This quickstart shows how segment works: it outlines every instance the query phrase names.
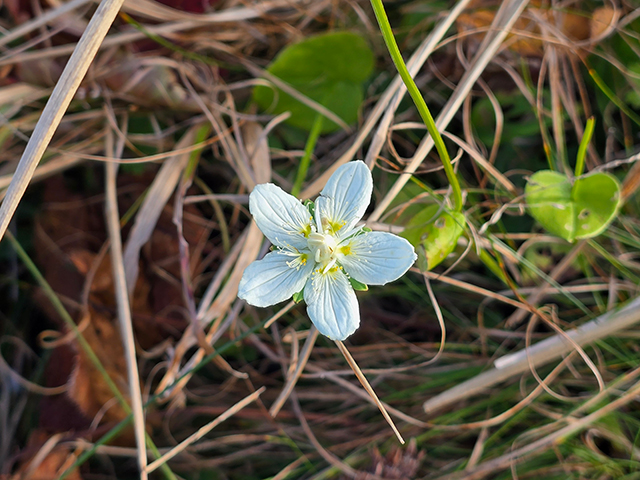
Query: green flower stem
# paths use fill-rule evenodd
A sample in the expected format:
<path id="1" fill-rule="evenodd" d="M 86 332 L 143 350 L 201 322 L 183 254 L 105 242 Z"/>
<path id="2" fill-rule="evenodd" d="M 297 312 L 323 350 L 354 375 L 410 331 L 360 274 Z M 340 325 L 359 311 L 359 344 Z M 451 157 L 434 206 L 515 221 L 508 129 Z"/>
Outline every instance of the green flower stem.
<path id="1" fill-rule="evenodd" d="M 78 329 L 75 323 L 68 313 L 56 294 L 26 252 L 15 238 L 10 231 L 6 231 L 6 237 L 9 241 L 22 261 L 41 287 L 47 297 L 52 303 L 57 313 L 62 317 L 69 329 L 73 331 L 80 345 L 91 361 L 103 378 L 107 385 L 130 418 L 132 418 L 131 409 L 126 400 L 105 369 L 101 362 L 90 345 Z M 148 434 L 146 434 L 146 442 L 147 446 L 158 459 L 160 456 L 159 451 Z M 164 465 L 163 472 L 168 480 L 177 480 L 177 478 L 166 464 Z"/>
<path id="2" fill-rule="evenodd" d="M 446 147 L 433 118 L 421 94 L 409 72 L 405 64 L 396 42 L 382 2 L 382 0 L 370 0 L 383 37 L 396 68 L 414 102 L 414 103 L 434 142 L 453 192 L 454 211 L 461 212 L 463 207 L 461 187 L 450 160 Z"/>
<path id="3" fill-rule="evenodd" d="M 310 165 L 310 161 L 321 132 L 324 118 L 323 114 L 318 112 L 316 116 L 306 143 L 303 157 L 300 161 L 294 184 L 292 188 L 291 193 L 294 197 L 298 197 L 307 174 Z"/>
<path id="4" fill-rule="evenodd" d="M 594 130 L 595 121 L 594 117 L 590 117 L 587 121 L 585 129 L 579 148 L 577 155 L 575 170 L 575 177 L 580 177 L 584 170 L 585 159 L 588 146 L 592 137 Z"/>

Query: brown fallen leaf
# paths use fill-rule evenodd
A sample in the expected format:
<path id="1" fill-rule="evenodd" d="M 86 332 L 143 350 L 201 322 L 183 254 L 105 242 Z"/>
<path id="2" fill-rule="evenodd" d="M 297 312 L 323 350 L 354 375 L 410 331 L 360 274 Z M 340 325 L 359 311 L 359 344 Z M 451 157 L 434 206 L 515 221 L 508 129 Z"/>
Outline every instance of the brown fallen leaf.
<path id="1" fill-rule="evenodd" d="M 572 41 L 583 41 L 596 36 L 607 28 L 613 15 L 609 10 L 592 14 L 585 12 L 572 11 L 551 8 L 549 1 L 541 0 L 532 0 L 522 16 L 514 24 L 512 33 L 506 43 L 510 50 L 521 55 L 531 57 L 541 57 L 544 53 L 543 27 L 545 23 Z M 463 35 L 472 42 L 479 44 L 493 21 L 501 2 L 494 0 L 473 0 L 470 4 L 468 9 L 458 17 L 456 24 L 459 34 Z M 471 33 L 479 29 L 480 33 Z"/>
<path id="2" fill-rule="evenodd" d="M 63 472 L 73 465 L 77 457 L 67 445 L 55 444 L 56 438 L 51 437 L 43 431 L 39 430 L 35 430 L 30 436 L 24 451 L 26 458 L 21 461 L 20 465 L 15 474 L 8 478 L 12 480 L 55 480 L 59 478 Z M 77 468 L 67 474 L 66 479 L 71 480 L 83 480 Z"/>
<path id="3" fill-rule="evenodd" d="M 74 341 L 77 352 L 76 362 L 69 381 L 68 395 L 76 404 L 85 416 L 92 419 L 100 413 L 104 422 L 117 422 L 123 419 L 128 415 L 118 401 L 103 376 L 82 348 Z M 92 311 L 90 321 L 86 329 L 82 333 L 84 337 L 93 350 L 111 379 L 118 388 L 124 397 L 128 399 L 128 384 L 126 374 L 126 365 L 122 343 L 119 332 L 113 322 L 98 312 Z"/>

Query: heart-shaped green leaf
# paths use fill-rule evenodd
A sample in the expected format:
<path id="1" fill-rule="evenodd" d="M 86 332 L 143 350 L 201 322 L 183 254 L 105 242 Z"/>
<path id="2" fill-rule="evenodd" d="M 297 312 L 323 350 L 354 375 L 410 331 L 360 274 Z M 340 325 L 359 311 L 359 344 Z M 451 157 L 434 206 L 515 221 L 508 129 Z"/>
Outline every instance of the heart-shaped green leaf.
<path id="1" fill-rule="evenodd" d="M 548 231 L 570 242 L 579 239 L 594 237 L 604 231 L 615 217 L 621 202 L 620 185 L 616 178 L 606 173 L 594 173 L 577 178 L 573 182 L 563 174 L 548 170 L 544 170 L 535 173 L 528 181 L 525 192 L 528 209 L 531 215 Z"/>
<path id="2" fill-rule="evenodd" d="M 400 234 L 416 247 L 418 254 L 418 262 L 421 269 L 430 270 L 442 262 L 455 248 L 458 240 L 464 230 L 465 218 L 461 212 L 443 212 L 438 205 L 430 205 L 413 217 L 409 222 L 405 230 Z"/>
<path id="3" fill-rule="evenodd" d="M 363 38 L 347 32 L 325 34 L 308 38 L 283 50 L 266 70 L 278 77 L 303 94 L 323 105 L 349 124 L 355 123 L 363 97 L 363 82 L 371 75 L 374 60 L 373 53 Z M 253 98 L 262 109 L 277 114 L 289 111 L 291 115 L 286 123 L 311 131 L 317 112 L 279 89 L 273 89 L 263 85 L 259 85 L 254 88 Z M 322 133 L 328 133 L 339 128 L 337 124 L 325 118 L 323 124 Z"/>

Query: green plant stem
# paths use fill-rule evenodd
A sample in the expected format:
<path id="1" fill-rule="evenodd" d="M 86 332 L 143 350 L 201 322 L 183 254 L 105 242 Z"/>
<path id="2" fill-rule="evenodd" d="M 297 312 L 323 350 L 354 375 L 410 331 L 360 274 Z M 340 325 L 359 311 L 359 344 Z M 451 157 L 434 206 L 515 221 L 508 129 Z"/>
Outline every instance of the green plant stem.
<path id="1" fill-rule="evenodd" d="M 576 160 L 575 173 L 575 177 L 580 177 L 583 173 L 587 149 L 591 139 L 594 131 L 595 121 L 594 117 L 590 117 L 587 121 L 584 133 L 580 143 L 578 151 Z"/>
<path id="2" fill-rule="evenodd" d="M 126 413 L 132 418 L 130 406 L 107 372 L 99 359 L 88 342 L 82 335 L 77 326 L 51 287 L 26 252 L 15 238 L 10 231 L 6 231 L 6 237 L 12 245 L 18 255 L 43 290 L 48 299 L 51 301 L 56 311 L 62 318 L 65 322 L 68 328 L 73 331 L 79 344 L 103 378 L 105 382 L 116 398 Z M 160 456 L 159 451 L 148 434 L 146 434 L 146 445 L 158 459 Z M 166 464 L 163 472 L 168 480 L 177 480 L 177 478 Z"/>
<path id="3" fill-rule="evenodd" d="M 383 37 L 393 61 L 426 127 L 433 140 L 443 165 L 445 173 L 452 188 L 454 209 L 457 212 L 461 212 L 463 207 L 461 187 L 452 165 L 449 155 L 443 140 L 438 130 L 434 120 L 421 94 L 408 70 L 397 45 L 383 5 L 382 0 L 370 0 Z"/>
<path id="4" fill-rule="evenodd" d="M 290 193 L 295 197 L 297 197 L 301 191 L 302 185 L 306 177 L 310 164 L 311 157 L 314 151 L 322 129 L 323 121 L 324 117 L 321 113 L 317 113 L 306 143 L 303 157 L 300 161 L 294 184 Z"/>

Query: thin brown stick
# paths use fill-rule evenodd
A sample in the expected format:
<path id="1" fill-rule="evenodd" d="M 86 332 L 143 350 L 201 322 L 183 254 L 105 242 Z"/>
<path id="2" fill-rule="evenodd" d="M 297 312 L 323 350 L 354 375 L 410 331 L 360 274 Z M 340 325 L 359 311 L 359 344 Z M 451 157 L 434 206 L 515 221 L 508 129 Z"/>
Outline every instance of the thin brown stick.
<path id="1" fill-rule="evenodd" d="M 105 188 L 106 192 L 105 207 L 105 217 L 109 234 L 111 259 L 118 313 L 118 318 L 127 367 L 129 390 L 134 421 L 134 431 L 138 454 L 138 465 L 141 480 L 145 480 L 147 476 L 146 471 L 147 459 L 145 421 L 140 381 L 135 350 L 135 341 L 132 323 L 131 310 L 126 284 L 122 248 L 122 243 L 118 210 L 116 181 L 118 165 L 110 163 L 105 164 L 106 171 Z M 113 136 L 110 131 L 106 138 L 108 155 L 113 155 Z M 120 156 L 124 147 L 124 142 L 118 142 L 116 155 Z"/>
<path id="2" fill-rule="evenodd" d="M 378 398 L 376 394 L 357 364 L 347 349 L 341 341 L 335 341 L 335 342 L 356 376 L 364 388 L 377 405 L 383 416 L 394 432 L 401 444 L 406 443 L 392 420 L 383 404 Z"/>
<path id="3" fill-rule="evenodd" d="M 312 350 L 318 336 L 318 330 L 312 325 L 296 366 L 295 371 L 291 374 L 279 396 L 273 404 L 269 411 L 270 415 L 275 418 L 290 395 L 302 373 L 309 359 Z"/>
<path id="4" fill-rule="evenodd" d="M 214 428 L 232 416 L 240 410 L 257 399 L 266 389 L 266 387 L 262 387 L 228 409 L 214 420 L 200 429 L 195 433 L 190 436 L 174 448 L 147 466 L 146 472 L 150 473 L 165 463 L 169 460 L 183 451 L 190 445 L 198 440 L 208 433 Z"/>

